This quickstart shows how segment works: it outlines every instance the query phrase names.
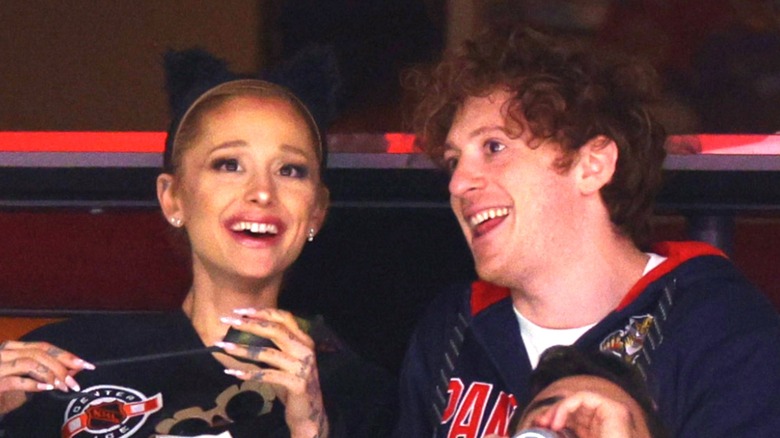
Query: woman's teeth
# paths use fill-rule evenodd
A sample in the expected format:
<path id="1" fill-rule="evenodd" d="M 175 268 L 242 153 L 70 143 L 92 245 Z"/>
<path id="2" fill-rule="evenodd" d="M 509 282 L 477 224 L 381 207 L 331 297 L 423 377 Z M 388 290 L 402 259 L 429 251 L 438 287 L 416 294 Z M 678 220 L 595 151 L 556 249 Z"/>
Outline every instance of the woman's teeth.
<path id="1" fill-rule="evenodd" d="M 255 234 L 277 234 L 278 230 L 277 226 L 273 224 L 253 222 L 238 222 L 231 226 L 232 231 L 241 232 L 247 231 Z"/>

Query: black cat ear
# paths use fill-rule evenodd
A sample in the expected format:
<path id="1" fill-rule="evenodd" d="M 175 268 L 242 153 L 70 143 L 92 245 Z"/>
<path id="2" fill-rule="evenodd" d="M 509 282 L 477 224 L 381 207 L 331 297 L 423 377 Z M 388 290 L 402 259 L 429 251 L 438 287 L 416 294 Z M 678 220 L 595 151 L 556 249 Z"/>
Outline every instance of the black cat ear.
<path id="1" fill-rule="evenodd" d="M 238 79 L 238 75 L 229 70 L 227 62 L 200 48 L 194 48 L 180 51 L 168 50 L 163 57 L 163 64 L 165 75 L 165 86 L 168 96 L 171 119 L 166 138 L 163 166 L 166 171 L 172 171 L 171 160 L 173 138 L 182 117 L 191 104 L 204 92 L 217 85 L 234 79 Z"/>
<path id="2" fill-rule="evenodd" d="M 289 59 L 284 60 L 268 70 L 260 73 L 259 78 L 284 86 L 294 93 L 308 108 L 323 133 L 338 114 L 342 96 L 342 81 L 338 61 L 333 47 L 329 45 L 313 44 L 302 49 Z"/>
<path id="3" fill-rule="evenodd" d="M 325 132 L 330 123 L 336 118 L 340 104 L 342 84 L 337 58 L 332 46 L 322 45 L 311 45 L 298 52 L 292 57 L 279 63 L 272 68 L 257 74 L 258 78 L 286 87 L 304 103 L 311 113 L 321 132 Z M 171 114 L 171 123 L 168 130 L 164 159 L 164 169 L 170 171 L 173 137 L 185 112 L 200 95 L 219 84 L 244 77 L 229 70 L 227 62 L 200 48 L 194 48 L 181 51 L 170 50 L 164 54 L 165 86 L 168 95 Z"/>
<path id="4" fill-rule="evenodd" d="M 204 92 L 217 85 L 234 79 L 238 79 L 238 75 L 230 71 L 226 61 L 216 57 L 201 48 L 194 48 L 180 51 L 169 50 L 164 55 L 165 87 L 168 94 L 170 110 L 174 119 L 181 117 L 188 107 Z"/>

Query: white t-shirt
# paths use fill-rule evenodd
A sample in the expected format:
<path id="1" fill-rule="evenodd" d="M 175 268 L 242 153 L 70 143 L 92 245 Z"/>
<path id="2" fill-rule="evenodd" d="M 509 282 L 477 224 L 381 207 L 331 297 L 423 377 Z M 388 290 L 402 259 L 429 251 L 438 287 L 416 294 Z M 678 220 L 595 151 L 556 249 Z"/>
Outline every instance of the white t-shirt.
<path id="1" fill-rule="evenodd" d="M 580 327 L 567 329 L 556 329 L 546 328 L 535 324 L 523 316 L 517 309 L 513 307 L 515 313 L 518 320 L 520 332 L 530 360 L 532 368 L 536 367 L 538 363 L 540 355 L 547 349 L 553 346 L 560 345 L 571 345 L 580 337 L 591 328 L 596 325 L 596 323 Z M 657 254 L 651 253 L 647 253 L 649 259 L 642 275 L 645 275 L 666 260 L 666 258 Z"/>

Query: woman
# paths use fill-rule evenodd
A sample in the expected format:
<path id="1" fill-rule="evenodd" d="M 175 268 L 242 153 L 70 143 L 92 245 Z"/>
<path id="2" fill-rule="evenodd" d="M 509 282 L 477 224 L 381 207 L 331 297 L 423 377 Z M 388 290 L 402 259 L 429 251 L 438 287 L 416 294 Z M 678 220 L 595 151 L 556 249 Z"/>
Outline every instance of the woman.
<path id="1" fill-rule="evenodd" d="M 92 317 L 45 327 L 25 338 L 25 342 L 6 342 L 0 351 L 0 389 L 7 436 L 125 437 L 132 436 L 196 436 L 207 433 L 233 437 L 260 436 L 326 437 L 345 433 L 344 424 L 326 414 L 322 392 L 335 383 L 320 380 L 320 375 L 345 376 L 357 360 L 319 321 L 304 321 L 276 308 L 284 274 L 324 223 L 329 195 L 322 182 L 323 146 L 317 126 L 304 104 L 283 88 L 260 80 L 236 80 L 219 85 L 202 94 L 185 112 L 166 151 L 165 170 L 157 179 L 157 196 L 166 220 L 185 233 L 191 247 L 193 282 L 178 314 L 137 317 Z M 246 345 L 250 334 L 271 340 L 273 348 Z M 243 337 L 225 337 L 229 329 L 239 330 Z M 169 354 L 184 349 L 187 354 Z"/>

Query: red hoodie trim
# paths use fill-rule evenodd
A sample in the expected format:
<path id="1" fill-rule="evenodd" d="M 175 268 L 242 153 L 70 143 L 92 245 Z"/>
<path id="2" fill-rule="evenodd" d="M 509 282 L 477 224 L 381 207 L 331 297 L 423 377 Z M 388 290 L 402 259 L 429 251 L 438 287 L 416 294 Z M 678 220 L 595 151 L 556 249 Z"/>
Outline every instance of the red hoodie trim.
<path id="1" fill-rule="evenodd" d="M 479 280 L 472 283 L 471 303 L 471 310 L 472 316 L 474 316 L 483 310 L 510 295 L 509 288 L 499 286 L 483 281 Z"/>
<path id="2" fill-rule="evenodd" d="M 721 250 L 709 244 L 695 241 L 687 241 L 683 242 L 662 242 L 653 246 L 652 251 L 668 258 L 640 279 L 631 289 L 621 301 L 616 310 L 619 311 L 626 307 L 644 291 L 648 285 L 665 275 L 684 262 L 696 257 L 708 255 L 727 257 Z M 479 280 L 472 283 L 471 306 L 472 317 L 485 309 L 510 295 L 510 289 Z"/>
<path id="3" fill-rule="evenodd" d="M 687 241 L 683 242 L 662 242 L 653 246 L 651 250 L 655 253 L 667 257 L 667 259 L 641 278 L 628 292 L 617 306 L 616 311 L 622 310 L 632 302 L 646 289 L 648 285 L 670 272 L 684 262 L 693 258 L 701 256 L 711 255 L 727 257 L 721 250 L 707 243 L 695 241 Z"/>

